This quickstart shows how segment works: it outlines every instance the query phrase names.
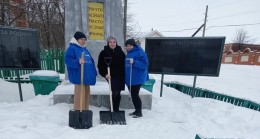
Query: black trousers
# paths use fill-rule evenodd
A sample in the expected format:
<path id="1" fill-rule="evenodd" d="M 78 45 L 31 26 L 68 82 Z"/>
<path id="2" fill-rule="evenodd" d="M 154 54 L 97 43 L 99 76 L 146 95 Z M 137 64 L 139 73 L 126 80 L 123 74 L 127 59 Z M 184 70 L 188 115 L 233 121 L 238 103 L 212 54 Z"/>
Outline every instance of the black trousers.
<path id="1" fill-rule="evenodd" d="M 131 85 L 131 90 L 130 94 L 131 93 L 132 102 L 133 102 L 135 109 L 137 112 L 141 112 L 142 106 L 142 102 L 139 96 L 140 88 L 141 88 L 141 84 L 137 84 L 139 85 Z M 130 86 L 127 86 L 129 90 L 130 91 L 130 87 Z"/>

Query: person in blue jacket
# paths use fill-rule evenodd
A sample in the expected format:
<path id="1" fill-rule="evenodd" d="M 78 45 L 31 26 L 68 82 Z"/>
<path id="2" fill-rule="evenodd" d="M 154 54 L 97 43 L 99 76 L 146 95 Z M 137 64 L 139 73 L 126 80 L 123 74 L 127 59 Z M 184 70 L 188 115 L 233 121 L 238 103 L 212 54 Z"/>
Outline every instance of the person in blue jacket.
<path id="1" fill-rule="evenodd" d="M 131 94 L 133 105 L 134 103 L 135 111 L 129 114 L 129 115 L 134 117 L 132 118 L 137 118 L 142 117 L 142 102 L 139 96 L 140 89 L 142 84 L 149 80 L 148 71 L 148 66 L 149 64 L 148 59 L 146 54 L 141 47 L 137 45 L 134 39 L 128 39 L 125 43 L 125 45 L 127 52 L 125 64 L 125 82 Z"/>
<path id="2" fill-rule="evenodd" d="M 67 49 L 65 53 L 65 63 L 67 67 L 69 81 L 75 85 L 74 92 L 74 110 L 79 110 L 80 108 L 80 98 L 81 86 L 80 88 L 81 80 L 81 64 L 84 64 L 84 74 L 83 79 L 84 91 L 85 89 L 83 96 L 84 97 L 83 101 L 83 105 L 82 109 L 85 110 L 89 110 L 90 87 L 90 85 L 95 85 L 96 83 L 96 79 L 97 73 L 94 61 L 90 53 L 87 49 L 86 47 L 86 43 L 87 39 L 84 33 L 77 31 L 72 38 Z M 84 58 L 81 58 L 82 53 L 84 54 Z"/>

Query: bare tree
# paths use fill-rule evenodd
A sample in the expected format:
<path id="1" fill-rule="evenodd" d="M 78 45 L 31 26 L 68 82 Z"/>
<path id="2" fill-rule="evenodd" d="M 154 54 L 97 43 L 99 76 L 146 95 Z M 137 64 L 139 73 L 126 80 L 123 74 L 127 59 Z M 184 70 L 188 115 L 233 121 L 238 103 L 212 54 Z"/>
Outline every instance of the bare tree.
<path id="1" fill-rule="evenodd" d="M 38 30 L 40 34 L 40 47 L 49 49 L 52 48 L 63 48 L 64 46 L 64 0 L 18 0 L 20 1 L 14 0 L 0 0 L 0 25 L 7 26 L 26 27 L 33 28 Z"/>
<path id="2" fill-rule="evenodd" d="M 247 31 L 244 29 L 238 29 L 236 32 L 235 36 L 232 41 L 233 41 L 233 42 L 238 49 L 238 50 L 242 51 L 244 49 L 244 45 L 247 44 L 253 44 L 255 42 L 255 38 L 251 38 L 251 36 L 249 36 Z"/>
<path id="3" fill-rule="evenodd" d="M 41 47 L 44 48 L 48 49 L 53 48 L 63 48 L 64 46 L 64 0 L 27 0 L 27 2 L 31 4 L 27 10 L 27 16 L 29 27 L 33 28 L 37 28 L 40 31 Z"/>
<path id="4" fill-rule="evenodd" d="M 26 14 L 25 8 L 26 10 L 27 5 L 24 1 L 4 0 L 0 0 L 0 5 L 1 3 L 0 10 L 0 25 L 7 26 L 17 26 L 24 27 L 26 26 L 26 22 L 22 22 L 26 20 L 25 12 Z"/>
<path id="5" fill-rule="evenodd" d="M 0 25 L 5 26 L 7 25 L 7 14 L 8 16 L 7 11 L 10 6 L 10 4 L 8 0 L 1 0 L 0 4 L 1 2 L 0 11 L 0 17 L 1 15 L 0 20 Z"/>

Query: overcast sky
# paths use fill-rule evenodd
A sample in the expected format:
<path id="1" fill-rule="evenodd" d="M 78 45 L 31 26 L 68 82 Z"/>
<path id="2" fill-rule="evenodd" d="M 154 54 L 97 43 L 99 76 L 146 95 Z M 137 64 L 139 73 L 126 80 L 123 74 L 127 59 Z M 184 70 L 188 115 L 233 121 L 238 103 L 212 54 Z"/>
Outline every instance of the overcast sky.
<path id="1" fill-rule="evenodd" d="M 188 37 L 192 35 L 203 23 L 205 17 L 206 5 L 208 5 L 208 21 L 206 25 L 206 31 L 205 36 L 226 36 L 226 43 L 232 42 L 236 33 L 240 29 L 244 29 L 248 34 L 252 38 L 256 38 L 255 43 L 260 45 L 260 0 L 181 0 L 137 0 L 128 0 L 129 4 L 129 13 L 134 14 L 134 19 L 133 23 L 137 24 L 136 29 L 137 32 L 148 32 L 152 29 L 157 30 L 167 37 Z M 201 31 L 195 36 L 202 36 L 202 28 Z"/>

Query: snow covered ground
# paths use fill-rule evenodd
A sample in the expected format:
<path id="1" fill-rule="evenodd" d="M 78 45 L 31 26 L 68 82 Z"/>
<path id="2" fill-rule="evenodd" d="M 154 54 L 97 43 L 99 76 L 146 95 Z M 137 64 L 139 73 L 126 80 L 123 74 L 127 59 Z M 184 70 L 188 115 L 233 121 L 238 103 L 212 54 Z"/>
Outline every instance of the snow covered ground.
<path id="1" fill-rule="evenodd" d="M 52 94 L 45 96 L 39 95 L 34 97 L 34 92 L 32 84 L 22 84 L 22 89 L 25 102 L 19 102 L 18 84 L 7 82 L 1 79 L 0 80 L 0 139 L 70 139 L 74 138 L 81 139 L 140 139 L 138 138 L 147 139 L 194 139 L 197 133 L 208 138 L 259 139 L 260 135 L 260 112 L 211 99 L 201 98 L 192 98 L 172 88 L 164 86 L 163 91 L 163 97 L 160 97 L 160 75 L 152 75 L 156 80 L 153 90 L 153 99 L 152 110 L 143 110 L 143 118 L 135 119 L 127 115 L 134 110 L 125 108 L 127 125 L 103 125 L 99 124 L 99 111 L 106 109 L 102 107 L 89 106 L 93 113 L 93 128 L 78 130 L 68 127 L 68 112 L 74 105 L 62 103 L 53 105 L 53 98 Z M 220 77 L 197 77 L 197 86 L 233 96 L 248 99 L 260 103 L 260 71 L 260 66 L 222 65 L 220 72 Z M 165 75 L 165 81 L 178 81 L 183 83 L 192 85 L 193 80 L 193 76 L 183 76 Z"/>
<path id="2" fill-rule="evenodd" d="M 260 103 L 260 66 L 239 65 L 227 64 L 222 64 L 221 66 L 220 73 L 219 77 L 199 76 L 197 77 L 196 86 L 197 87 L 204 88 L 206 89 L 215 91 L 219 93 L 225 94 L 236 97 L 251 100 Z M 171 81 L 177 81 L 192 86 L 193 82 L 194 76 L 184 76 L 170 75 L 166 75 L 168 76 L 164 76 L 164 82 Z M 152 76 L 156 78 L 156 80 L 161 80 L 161 76 L 159 75 L 154 75 Z"/>

